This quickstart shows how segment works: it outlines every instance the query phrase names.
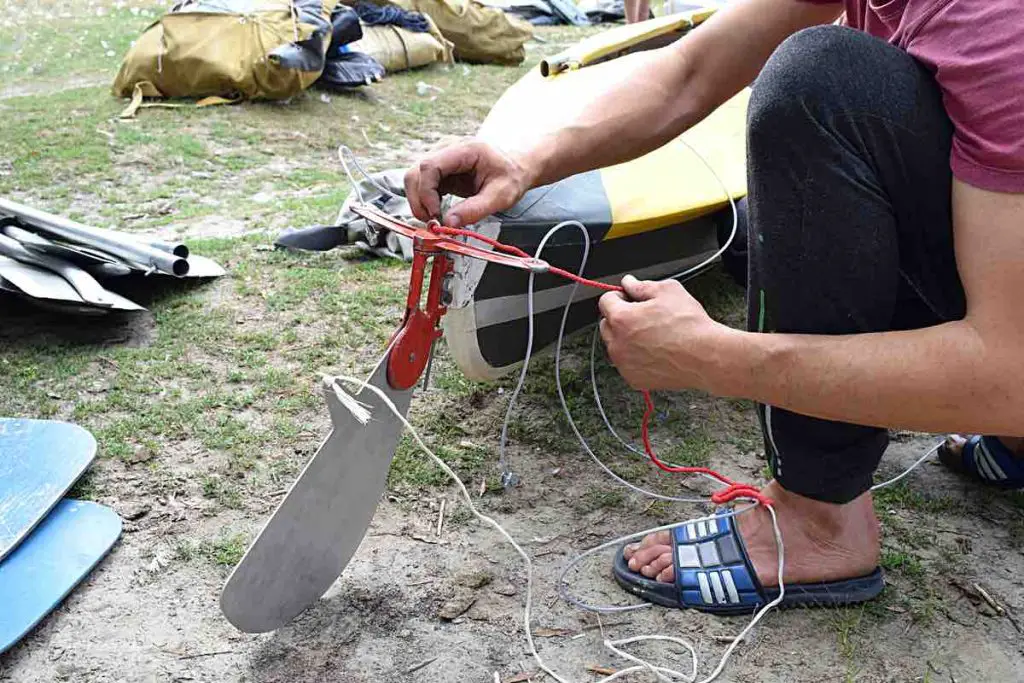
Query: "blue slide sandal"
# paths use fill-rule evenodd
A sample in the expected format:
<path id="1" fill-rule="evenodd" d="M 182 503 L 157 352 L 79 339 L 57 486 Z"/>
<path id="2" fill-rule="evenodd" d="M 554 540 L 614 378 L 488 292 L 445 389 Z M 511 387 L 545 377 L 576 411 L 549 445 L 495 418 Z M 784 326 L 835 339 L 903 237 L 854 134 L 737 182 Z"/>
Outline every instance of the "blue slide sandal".
<path id="1" fill-rule="evenodd" d="M 684 524 L 672 529 L 675 583 L 665 583 L 650 579 L 630 569 L 621 549 L 617 552 L 613 568 L 615 579 L 625 590 L 649 602 L 668 607 L 690 609 L 721 615 L 748 614 L 778 597 L 779 589 L 760 585 L 733 517 L 721 508 L 712 519 Z M 865 576 L 840 581 L 786 585 L 781 607 L 831 607 L 863 602 L 878 596 L 885 586 L 882 570 L 877 568 Z"/>
<path id="2" fill-rule="evenodd" d="M 939 459 L 950 468 L 986 484 L 1005 489 L 1024 489 L 1024 459 L 1018 458 L 996 437 L 984 436 L 971 436 L 965 443 L 960 453 L 956 453 L 945 443 L 939 450 Z"/>

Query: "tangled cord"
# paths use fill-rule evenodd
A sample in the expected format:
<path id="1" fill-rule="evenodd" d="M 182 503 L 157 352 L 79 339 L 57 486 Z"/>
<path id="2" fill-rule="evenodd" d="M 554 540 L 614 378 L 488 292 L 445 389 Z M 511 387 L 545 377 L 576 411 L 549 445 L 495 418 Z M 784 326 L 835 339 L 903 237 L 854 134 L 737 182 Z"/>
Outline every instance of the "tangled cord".
<path id="1" fill-rule="evenodd" d="M 657 456 L 650 441 L 649 424 L 655 409 L 650 392 L 642 391 L 645 407 L 641 428 L 643 451 L 628 443 L 614 430 L 601 402 L 596 379 L 595 364 L 597 335 L 595 331 L 592 341 L 590 360 L 591 380 L 596 406 L 609 432 L 628 450 L 646 455 L 659 469 L 672 473 L 699 474 L 725 485 L 710 496 L 711 502 L 721 505 L 740 500 L 750 501 L 749 505 L 720 512 L 716 516 L 736 516 L 762 505 L 770 515 L 778 560 L 777 578 L 779 595 L 759 609 L 726 648 L 713 671 L 699 683 L 711 683 L 721 674 L 735 649 L 770 610 L 779 605 L 785 597 L 784 572 L 784 546 L 776 512 L 772 501 L 751 485 L 737 483 L 709 468 L 681 466 L 663 462 Z M 693 683 L 697 680 L 699 666 L 695 647 L 684 639 L 657 634 L 603 640 L 606 649 L 633 665 L 601 679 L 600 683 L 609 683 L 635 673 L 646 672 L 667 683 L 678 681 Z M 562 228 L 575 227 L 583 233 L 583 255 L 577 274 L 554 266 L 548 271 L 574 282 L 564 309 L 555 348 L 556 387 L 564 415 L 582 447 L 601 469 L 619 483 L 645 496 L 668 501 L 703 503 L 705 499 L 681 498 L 660 494 L 635 485 L 618 476 L 595 454 L 577 427 L 565 398 L 561 377 L 561 354 L 568 315 L 580 284 L 608 291 L 623 291 L 623 287 L 583 277 L 590 250 L 589 232 L 579 221 L 566 221 L 551 228 L 540 242 L 533 258 L 539 259 L 549 239 Z M 527 569 L 527 591 L 524 609 L 524 630 L 531 654 L 541 669 L 559 683 L 570 683 L 547 665 L 537 650 L 532 631 L 533 563 L 529 555 L 498 522 L 477 509 L 465 485 L 453 470 L 428 447 L 405 417 L 383 391 L 367 381 L 341 375 L 334 380 L 360 385 L 356 393 L 369 388 L 393 412 L 412 435 L 417 444 L 457 486 L 472 514 L 499 532 L 523 559 Z M 706 516 L 640 531 L 608 541 L 586 551 L 570 561 L 559 574 L 557 588 L 560 596 L 570 605 L 599 614 L 632 611 L 651 607 L 650 603 L 604 606 L 590 604 L 570 594 L 566 576 L 584 560 L 597 553 L 647 535 L 713 518 Z M 689 673 L 653 664 L 624 650 L 627 646 L 643 642 L 673 643 L 689 651 L 692 668 Z M 524 385 L 532 353 L 534 338 L 534 275 L 531 271 L 528 282 L 527 299 L 528 336 L 523 365 L 508 405 L 502 427 L 500 445 L 503 462 L 509 425 L 515 404 Z M 733 228 L 724 245 L 709 258 L 669 279 L 684 279 L 700 272 L 713 263 L 731 244 L 737 232 L 738 215 L 734 200 L 722 180 L 699 153 L 683 141 L 704 164 L 722 186 L 733 212 Z M 525 251 L 472 231 L 433 224 L 430 228 L 442 234 L 478 240 L 502 252 L 526 258 L 531 257 Z M 342 145 L 338 151 L 339 158 L 361 201 L 362 196 L 345 159 L 346 152 L 355 166 L 378 190 L 393 197 L 399 196 L 375 181 L 359 164 L 350 150 Z M 939 442 L 897 477 L 873 486 L 874 490 L 897 482 L 922 463 L 940 447 Z M 359 404 L 353 398 L 344 405 Z"/>

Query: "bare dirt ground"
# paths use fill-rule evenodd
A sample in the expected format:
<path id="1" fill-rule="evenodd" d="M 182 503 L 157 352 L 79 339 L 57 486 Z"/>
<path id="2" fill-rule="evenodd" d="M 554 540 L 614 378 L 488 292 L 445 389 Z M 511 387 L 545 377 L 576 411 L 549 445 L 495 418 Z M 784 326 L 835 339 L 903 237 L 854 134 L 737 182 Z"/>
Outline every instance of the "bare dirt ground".
<path id="1" fill-rule="evenodd" d="M 125 535 L 101 566 L 23 642 L 0 658 L 0 682 L 194 682 L 476 683 L 542 681 L 521 632 L 526 570 L 498 533 L 473 521 L 454 488 L 404 439 L 385 496 L 359 554 L 323 599 L 284 629 L 257 637 L 240 633 L 222 618 L 217 601 L 225 576 L 329 428 L 315 386 L 319 372 L 366 372 L 399 319 L 407 270 L 345 249 L 322 255 L 283 254 L 266 248 L 279 227 L 327 221 L 348 190 L 332 163 L 333 146 L 346 140 L 379 168 L 406 163 L 440 135 L 471 132 L 501 91 L 521 75 L 522 69 L 436 67 L 390 79 L 365 93 L 205 111 L 148 111 L 133 124 L 115 122 L 121 105 L 104 90 L 117 65 L 101 41 L 120 54 L 161 8 L 144 2 L 41 3 L 30 11 L 18 3 L 0 1 L 0 193 L 124 229 L 187 235 L 194 250 L 224 263 L 230 276 L 203 287 L 146 286 L 144 316 L 86 322 L 55 318 L 8 299 L 0 300 L 0 414 L 74 420 L 97 434 L 101 455 L 73 495 L 109 504 L 125 519 Z M 878 494 L 888 586 L 880 599 L 859 608 L 774 612 L 737 651 L 720 681 L 1012 682 L 1024 679 L 1024 496 L 984 490 L 928 462 L 898 485 Z M 597 681 L 594 668 L 625 666 L 604 648 L 598 621 L 557 599 L 554 582 L 563 565 L 583 550 L 626 533 L 694 516 L 707 507 L 652 502 L 616 487 L 580 450 L 557 407 L 550 355 L 537 358 L 512 427 L 509 454 L 523 484 L 504 492 L 497 482 L 497 441 L 512 380 L 477 385 L 462 378 L 441 350 L 432 386 L 413 400 L 413 421 L 431 444 L 464 478 L 482 511 L 497 517 L 535 560 L 534 632 L 542 655 L 567 681 Z M 750 404 L 686 393 L 660 397 L 654 440 L 659 451 L 678 462 L 707 463 L 745 481 L 764 482 L 763 450 Z M 611 448 L 592 407 L 586 368 L 589 346 L 578 342 L 566 353 L 565 384 L 581 427 L 619 475 L 666 492 L 708 492 L 701 481 L 665 478 L 644 463 Z M 682 636 L 696 646 L 705 675 L 745 620 L 650 609 L 602 620 L 608 637 L 655 633 Z M 641 403 L 603 362 L 599 373 L 611 419 L 628 437 L 636 439 Z M 694 291 L 716 318 L 741 325 L 742 292 L 718 273 L 694 283 Z M 579 596 L 623 604 L 604 555 L 586 564 L 572 578 Z M 879 478 L 898 473 L 935 441 L 931 435 L 896 433 Z M 531 46 L 530 63 L 582 34 L 548 30 L 545 44 Z M 45 26 L 54 12 L 79 31 L 63 45 Z M 438 83 L 449 95 L 434 103 L 415 99 L 416 82 Z M 679 654 L 651 647 L 646 651 L 684 668 Z M 436 530 L 442 499 L 446 510 L 440 535 Z"/>

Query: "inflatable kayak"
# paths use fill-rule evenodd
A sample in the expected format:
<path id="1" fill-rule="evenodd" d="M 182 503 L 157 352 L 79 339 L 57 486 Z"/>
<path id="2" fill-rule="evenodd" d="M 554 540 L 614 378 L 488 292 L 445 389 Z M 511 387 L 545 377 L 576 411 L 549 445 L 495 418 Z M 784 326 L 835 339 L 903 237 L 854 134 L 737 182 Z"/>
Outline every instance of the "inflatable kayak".
<path id="1" fill-rule="evenodd" d="M 617 284 L 625 274 L 652 279 L 671 277 L 689 271 L 713 257 L 734 224 L 730 202 L 745 196 L 745 121 L 749 91 L 742 92 L 683 135 L 651 153 L 627 163 L 582 174 L 531 191 L 513 207 L 472 227 L 486 235 L 534 254 L 545 233 L 558 224 L 571 219 L 585 224 L 591 246 L 585 276 Z M 629 77 L 630 54 L 684 39 L 687 33 L 714 13 L 711 7 L 697 6 L 681 13 L 603 32 L 547 59 L 504 93 L 483 122 L 477 136 L 503 147 L 559 126 L 593 103 L 609 82 Z M 457 365 L 471 379 L 493 379 L 511 370 L 523 360 L 527 341 L 527 274 L 474 259 L 457 258 L 451 305 L 442 320 L 446 342 Z M 275 243 L 288 248 L 327 250 L 343 244 L 355 244 L 381 256 L 412 259 L 412 241 L 364 220 L 349 209 L 354 201 L 366 202 L 399 219 L 415 222 L 403 194 L 403 169 L 365 176 L 342 207 L 335 225 L 285 231 Z M 573 288 L 555 275 L 537 275 L 535 282 L 535 351 L 556 342 L 562 311 Z M 551 237 L 542 256 L 547 262 L 575 272 L 582 258 L 584 237 L 580 230 L 566 228 Z M 567 320 L 568 333 L 596 323 L 598 290 L 580 288 Z M 357 161 L 349 155 L 350 170 L 360 170 Z"/>
<path id="2" fill-rule="evenodd" d="M 585 224 L 592 244 L 584 275 L 617 284 L 626 273 L 651 280 L 673 276 L 702 263 L 717 252 L 722 236 L 728 236 L 734 219 L 729 201 L 745 196 L 745 120 L 749 91 L 742 92 L 681 137 L 640 158 L 620 165 L 582 174 L 530 191 L 515 207 L 476 226 L 476 230 L 533 254 L 548 229 L 567 219 Z M 676 41 L 714 12 L 709 8 L 698 8 L 680 14 L 617 28 L 593 37 L 541 63 L 502 96 L 483 123 L 478 136 L 502 147 L 561 125 L 590 104 L 609 82 L 626 77 L 630 53 Z M 513 369 L 524 357 L 527 338 L 527 274 L 465 258 L 457 265 L 453 301 L 442 321 L 449 350 L 461 370 L 473 379 L 493 379 Z M 556 276 L 538 275 L 535 281 L 535 352 L 555 342 L 563 310 L 572 288 Z M 553 235 L 542 256 L 546 261 L 575 272 L 583 254 L 582 232 L 567 228 Z M 567 333 L 596 323 L 598 290 L 579 288 L 568 318 Z"/>

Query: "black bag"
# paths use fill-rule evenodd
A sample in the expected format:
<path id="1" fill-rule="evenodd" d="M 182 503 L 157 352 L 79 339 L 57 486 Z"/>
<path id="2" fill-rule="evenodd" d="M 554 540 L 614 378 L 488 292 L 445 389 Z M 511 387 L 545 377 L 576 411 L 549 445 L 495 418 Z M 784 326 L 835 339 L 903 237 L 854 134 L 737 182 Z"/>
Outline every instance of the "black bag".
<path id="1" fill-rule="evenodd" d="M 315 85 L 328 90 L 341 90 L 357 86 L 367 85 L 383 79 L 385 72 L 384 66 L 372 56 L 358 52 L 350 51 L 348 52 L 334 53 L 330 55 L 320 78 L 316 81 Z"/>

